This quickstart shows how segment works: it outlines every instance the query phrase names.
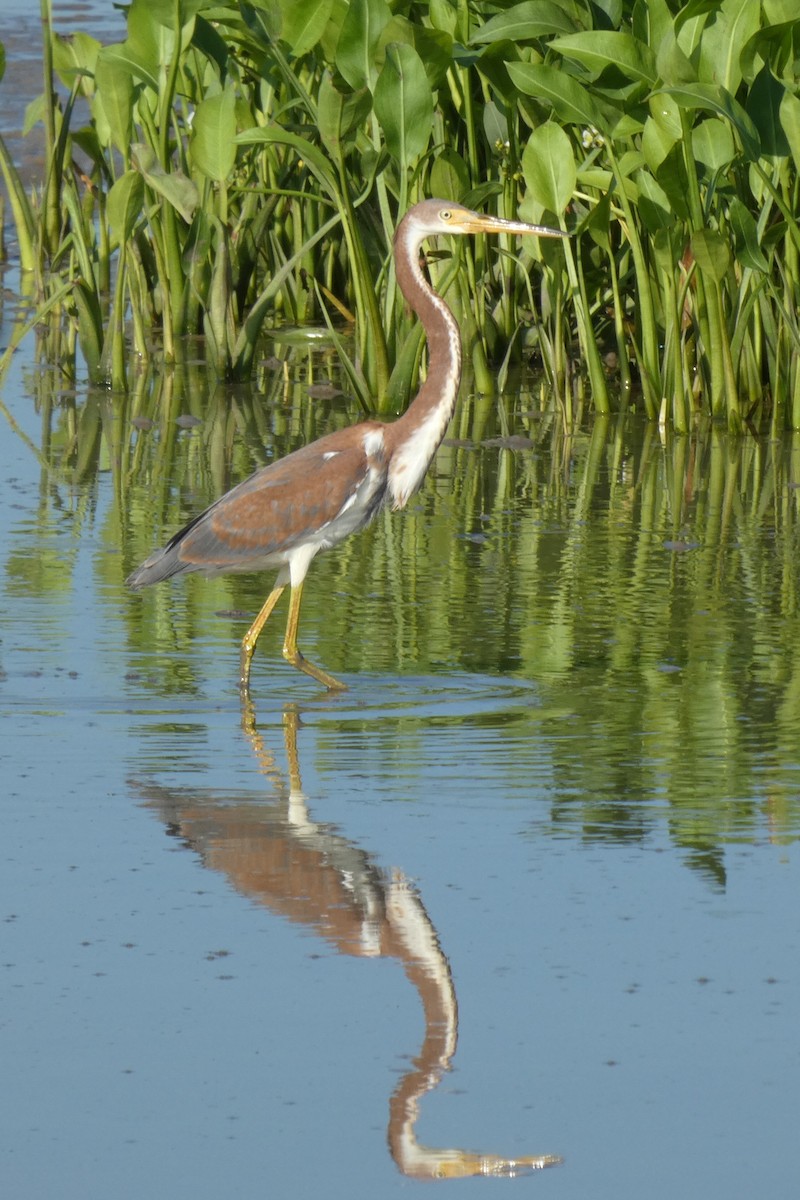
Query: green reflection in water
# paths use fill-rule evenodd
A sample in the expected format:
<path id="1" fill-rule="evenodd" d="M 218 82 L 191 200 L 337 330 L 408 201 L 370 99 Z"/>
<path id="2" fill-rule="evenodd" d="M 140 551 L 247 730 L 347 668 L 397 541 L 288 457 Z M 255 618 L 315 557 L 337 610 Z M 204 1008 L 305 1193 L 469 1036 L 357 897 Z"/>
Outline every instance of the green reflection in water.
<path id="1" fill-rule="evenodd" d="M 314 563 L 306 590 L 300 646 L 357 690 L 416 674 L 449 683 L 454 672 L 511 677 L 537 685 L 535 736 L 548 738 L 553 799 L 544 829 L 555 836 L 642 841 L 666 820 L 672 840 L 709 879 L 724 881 L 723 844 L 756 837 L 788 842 L 800 827 L 798 548 L 800 441 L 735 440 L 707 426 L 690 438 L 675 438 L 631 420 L 600 422 L 571 436 L 523 389 L 500 405 L 467 398 L 420 494 L 404 514 L 384 514 L 371 529 Z M 96 560 L 95 583 L 124 631 L 128 671 L 143 675 L 154 697 L 198 695 L 212 681 L 221 694 L 236 678 L 239 638 L 265 596 L 269 580 L 256 577 L 191 578 L 129 596 L 121 585 L 126 573 L 184 521 L 258 466 L 333 428 L 358 420 L 356 408 L 324 386 L 309 400 L 308 388 L 336 375 L 331 358 L 318 349 L 289 352 L 292 368 L 272 360 L 262 368 L 258 389 L 212 390 L 201 364 L 152 381 L 146 374 L 130 398 L 57 394 L 46 373 L 31 380 L 42 417 L 42 451 L 56 469 L 43 480 L 35 530 L 39 556 L 11 555 L 5 584 L 36 594 L 65 588 L 71 561 L 60 545 L 57 572 L 48 569 L 55 525 L 64 539 L 64 489 L 75 535 L 93 514 L 98 475 L 111 473 L 114 501 L 103 511 L 105 553 Z M 260 641 L 252 679 L 255 698 L 314 686 L 291 678 L 279 658 L 282 618 Z M 509 768 L 524 783 L 528 762 L 518 719 L 507 721 Z"/>

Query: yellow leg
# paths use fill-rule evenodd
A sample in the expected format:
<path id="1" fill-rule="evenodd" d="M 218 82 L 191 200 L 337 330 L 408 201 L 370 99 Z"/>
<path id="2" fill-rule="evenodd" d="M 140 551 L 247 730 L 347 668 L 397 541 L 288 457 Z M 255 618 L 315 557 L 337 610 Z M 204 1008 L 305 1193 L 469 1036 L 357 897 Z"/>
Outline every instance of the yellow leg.
<path id="1" fill-rule="evenodd" d="M 303 585 L 299 584 L 291 589 L 289 611 L 283 649 L 283 656 L 288 662 L 313 678 L 330 690 L 346 690 L 347 685 L 307 660 L 298 649 L 297 642 L 297 636 Z"/>
<path id="2" fill-rule="evenodd" d="M 251 661 L 259 635 L 285 589 L 285 585 L 275 586 L 242 640 L 240 666 L 240 688 L 245 692 L 249 691 L 249 681 Z"/>

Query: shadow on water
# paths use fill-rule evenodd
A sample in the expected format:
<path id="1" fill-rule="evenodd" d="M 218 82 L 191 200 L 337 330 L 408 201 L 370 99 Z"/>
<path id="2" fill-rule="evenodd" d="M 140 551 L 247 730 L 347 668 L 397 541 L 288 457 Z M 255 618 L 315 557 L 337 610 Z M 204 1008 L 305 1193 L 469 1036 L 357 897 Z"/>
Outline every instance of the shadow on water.
<path id="1" fill-rule="evenodd" d="M 326 939 L 341 954 L 367 958 L 386 957 L 397 960 L 421 1000 L 425 1023 L 424 1043 L 393 1092 L 389 1103 L 388 1144 L 394 1162 L 404 1175 L 419 1179 L 465 1178 L 472 1176 L 516 1176 L 561 1163 L 555 1155 L 518 1156 L 512 1159 L 455 1148 L 430 1148 L 418 1142 L 415 1130 L 421 1101 L 451 1067 L 457 1045 L 458 1007 L 450 965 L 418 891 L 401 870 L 381 871 L 369 853 L 337 831 L 335 826 L 314 819 L 302 788 L 298 741 L 303 711 L 293 705 L 283 712 L 283 725 L 287 770 L 281 769 L 259 730 L 252 704 L 245 702 L 241 725 L 269 787 L 265 799 L 195 788 L 170 788 L 134 780 L 133 788 L 165 823 L 166 831 L 198 855 L 206 868 L 222 873 L 241 895 Z"/>

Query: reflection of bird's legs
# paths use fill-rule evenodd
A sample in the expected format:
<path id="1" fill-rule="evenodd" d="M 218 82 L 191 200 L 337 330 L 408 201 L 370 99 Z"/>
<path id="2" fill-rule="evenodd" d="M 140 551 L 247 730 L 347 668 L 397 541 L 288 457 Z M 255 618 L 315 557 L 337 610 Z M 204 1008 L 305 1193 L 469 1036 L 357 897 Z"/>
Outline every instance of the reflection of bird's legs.
<path id="1" fill-rule="evenodd" d="M 264 626 L 285 589 L 286 584 L 279 584 L 274 587 L 269 596 L 242 640 L 241 649 L 240 688 L 245 692 L 249 692 L 249 680 L 251 663 L 257 640 Z"/>
<path id="2" fill-rule="evenodd" d="M 318 681 L 329 690 L 346 690 L 347 685 L 307 660 L 298 649 L 297 642 L 300 608 L 303 588 L 303 584 L 299 583 L 291 588 L 289 612 L 283 648 L 283 656 L 289 663 Z"/>

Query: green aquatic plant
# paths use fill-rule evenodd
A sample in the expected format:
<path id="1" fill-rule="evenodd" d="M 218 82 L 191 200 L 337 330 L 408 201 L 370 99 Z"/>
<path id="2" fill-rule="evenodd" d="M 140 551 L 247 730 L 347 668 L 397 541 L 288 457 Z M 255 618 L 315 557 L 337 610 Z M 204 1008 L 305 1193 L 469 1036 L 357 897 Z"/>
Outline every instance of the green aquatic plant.
<path id="1" fill-rule="evenodd" d="M 131 344 L 140 360 L 156 352 L 169 362 L 186 353 L 187 336 L 203 334 L 206 357 L 220 377 L 246 378 L 253 369 L 265 320 L 326 327 L 336 342 L 361 407 L 398 411 L 407 400 L 424 359 L 423 342 L 398 297 L 389 250 L 397 217 L 413 201 L 432 194 L 534 221 L 560 223 L 575 235 L 566 248 L 526 247 L 522 255 L 477 244 L 450 260 L 428 255 L 429 270 L 457 312 L 479 389 L 489 394 L 521 355 L 540 361 L 568 424 L 586 403 L 600 413 L 639 405 L 648 417 L 687 433 L 702 413 L 723 421 L 735 432 L 755 423 L 800 427 L 798 165 L 800 161 L 800 80 L 794 48 L 800 23 L 793 0 L 723 0 L 717 5 L 671 0 L 624 0 L 600 7 L 582 0 L 528 0 L 502 7 L 464 0 L 228 0 L 134 0 L 126 12 L 125 40 L 107 47 L 82 32 L 63 38 L 45 25 L 45 92 L 28 118 L 43 120 L 52 162 L 43 191 L 32 202 L 1 153 L 23 265 L 39 271 L 42 297 L 69 278 L 75 284 L 66 308 L 92 377 L 121 389 L 128 384 Z M 49 81 L 52 70 L 63 84 L 60 100 Z"/>

